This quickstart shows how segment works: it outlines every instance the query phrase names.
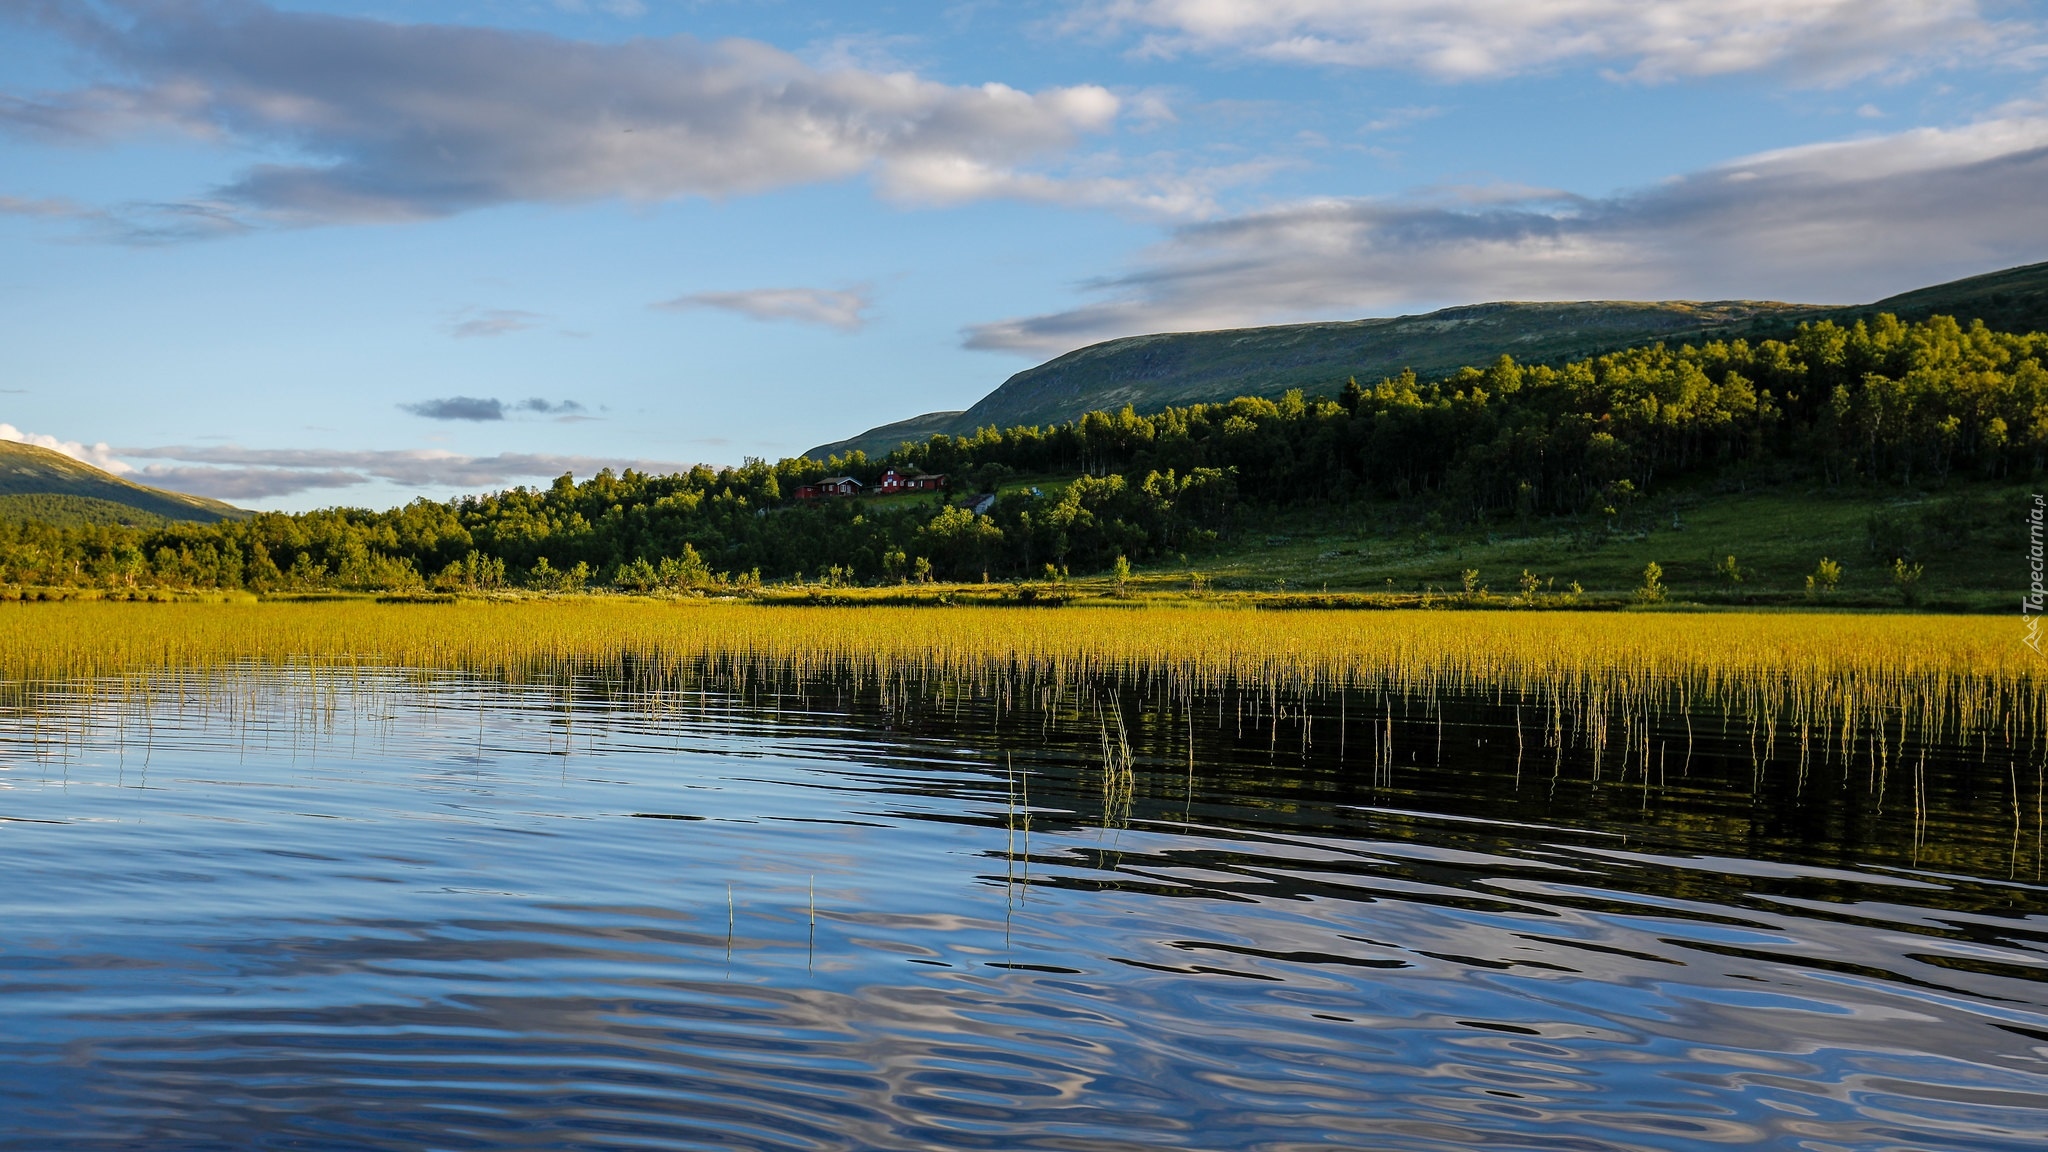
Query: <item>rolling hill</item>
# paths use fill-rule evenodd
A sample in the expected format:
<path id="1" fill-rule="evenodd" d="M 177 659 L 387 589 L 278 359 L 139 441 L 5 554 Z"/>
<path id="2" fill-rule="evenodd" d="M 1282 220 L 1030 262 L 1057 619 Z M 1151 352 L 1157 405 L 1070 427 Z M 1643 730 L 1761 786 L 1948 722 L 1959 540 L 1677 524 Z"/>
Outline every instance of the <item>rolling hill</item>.
<path id="1" fill-rule="evenodd" d="M 163 521 L 194 521 L 208 523 L 245 518 L 252 513 L 219 501 L 138 485 L 56 451 L 28 444 L 0 441 L 0 518 L 12 520 L 40 520 L 65 524 L 152 523 Z"/>
<path id="2" fill-rule="evenodd" d="M 1560 362 L 1650 342 L 1786 335 L 1802 321 L 1829 319 L 1847 323 L 1888 312 L 1911 322 L 1941 313 L 2007 330 L 2048 329 L 2048 264 L 2033 264 L 1903 293 L 1867 305 L 1829 306 L 1756 301 L 1501 303 L 1461 306 L 1415 316 L 1128 337 L 1087 346 L 1016 374 L 964 412 L 923 414 L 808 451 L 817 460 L 857 448 L 873 456 L 938 432 L 963 435 L 983 426 L 1048 425 L 1129 404 L 1142 412 L 1250 395 L 1276 396 L 1290 388 L 1333 394 L 1349 376 L 1368 382 L 1409 369 L 1426 378 L 1508 354 L 1528 363 Z"/>
<path id="3" fill-rule="evenodd" d="M 954 433 L 956 425 L 965 413 L 957 410 L 923 414 L 871 429 L 855 438 L 811 449 L 806 455 L 820 460 L 858 448 L 871 456 L 880 455 L 907 441 L 923 441 L 937 433 Z"/>

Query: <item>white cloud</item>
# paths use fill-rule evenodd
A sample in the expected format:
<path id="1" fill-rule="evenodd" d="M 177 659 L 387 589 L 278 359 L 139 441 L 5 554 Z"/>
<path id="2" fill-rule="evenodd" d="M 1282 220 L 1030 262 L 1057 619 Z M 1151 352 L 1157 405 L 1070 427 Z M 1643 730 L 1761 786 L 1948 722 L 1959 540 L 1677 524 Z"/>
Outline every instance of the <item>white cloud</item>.
<path id="1" fill-rule="evenodd" d="M 733 312 L 759 321 L 781 321 L 825 326 L 848 332 L 859 331 L 867 322 L 866 314 L 872 306 L 872 290 L 865 285 L 846 290 L 832 290 L 798 287 L 691 293 L 652 306 L 659 309 L 678 311 L 708 308 Z"/>
<path id="2" fill-rule="evenodd" d="M 599 43 L 487 27 L 411 24 L 276 9 L 248 0 L 195 4 L 111 0 L 102 7 L 8 4 L 13 16 L 41 21 L 121 78 L 67 91 L 0 94 L 0 126 L 70 140 L 114 139 L 166 125 L 285 157 L 258 165 L 174 222 L 185 227 L 417 219 L 514 201 L 567 203 L 609 198 L 651 202 L 690 196 L 720 197 L 876 173 L 885 192 L 914 200 L 1031 193 L 1022 166 L 1062 153 L 1081 134 L 1110 128 L 1121 106 L 1115 94 L 1091 84 L 1026 92 L 999 84 L 956 87 L 904 72 L 814 66 L 766 44 L 738 39 L 707 43 L 686 37 Z M 223 204 L 238 215 L 217 221 Z"/>
<path id="3" fill-rule="evenodd" d="M 1140 53 L 1164 56 L 1187 51 L 1240 52 L 1274 61 L 1318 65 L 1406 68 L 1453 80 L 1491 78 L 1576 62 L 1614 68 L 1642 81 L 1776 69 L 1824 82 L 1897 69 L 1909 64 L 1998 51 L 2000 38 L 2019 40 L 2014 25 L 1993 26 L 1976 0 L 1094 0 L 1083 3 L 1069 19 L 1070 27 L 1114 31 L 1141 29 Z"/>
<path id="4" fill-rule="evenodd" d="M 132 466 L 114 457 L 108 445 L 104 442 L 88 445 L 78 441 L 66 441 L 50 435 L 26 432 L 10 424 L 0 422 L 0 441 L 28 444 L 48 449 L 117 475 L 129 473 L 134 470 Z"/>
<path id="5" fill-rule="evenodd" d="M 1124 274 L 1087 286 L 1099 301 L 1066 311 L 980 325 L 967 332 L 967 346 L 1047 355 L 1121 335 L 1375 314 L 1497 299 L 1770 298 L 1802 302 L 1864 302 L 1929 283 L 2048 257 L 2048 116 L 2028 115 L 1763 153 L 1624 196 L 1592 200 L 1532 189 L 1504 201 L 1498 188 L 1463 197 L 1441 191 L 1408 200 L 1321 199 L 1179 228 Z"/>

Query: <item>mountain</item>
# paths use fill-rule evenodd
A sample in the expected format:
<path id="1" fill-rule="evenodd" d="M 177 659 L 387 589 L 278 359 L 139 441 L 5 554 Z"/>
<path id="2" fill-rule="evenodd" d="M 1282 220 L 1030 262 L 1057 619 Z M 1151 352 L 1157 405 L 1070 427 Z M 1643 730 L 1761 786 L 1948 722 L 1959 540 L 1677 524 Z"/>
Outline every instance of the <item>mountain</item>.
<path id="1" fill-rule="evenodd" d="M 250 512 L 219 501 L 138 485 L 50 449 L 0 440 L 0 518 L 44 520 L 62 523 L 155 523 L 161 521 L 195 521 L 208 523 L 249 517 Z"/>
<path id="2" fill-rule="evenodd" d="M 1803 321 L 1833 319 L 1842 324 L 1888 312 L 1912 322 L 1940 313 L 2006 330 L 2048 329 L 2048 264 L 2033 264 L 1916 290 L 1865 305 L 1833 306 L 1756 301 L 1499 303 L 1453 307 L 1424 315 L 1127 337 L 1085 347 L 1016 374 L 963 413 L 928 413 L 813 449 L 807 454 L 819 460 L 857 447 L 873 456 L 937 432 L 962 435 L 984 426 L 1049 425 L 1129 404 L 1142 412 L 1245 395 L 1277 396 L 1291 387 L 1334 395 L 1351 376 L 1368 383 L 1410 368 L 1425 379 L 1487 362 L 1506 352 L 1522 362 L 1559 362 L 1655 341 L 1696 342 L 1708 338 L 1785 336 Z"/>

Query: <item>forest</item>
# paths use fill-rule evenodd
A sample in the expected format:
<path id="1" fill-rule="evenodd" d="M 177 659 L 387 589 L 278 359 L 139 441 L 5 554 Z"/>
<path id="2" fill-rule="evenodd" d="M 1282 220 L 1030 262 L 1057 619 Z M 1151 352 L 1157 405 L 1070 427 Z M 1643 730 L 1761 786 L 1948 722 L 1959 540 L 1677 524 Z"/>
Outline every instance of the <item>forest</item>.
<path id="1" fill-rule="evenodd" d="M 0 585 L 46 587 L 487 592 L 506 588 L 691 592 L 796 579 L 841 583 L 1032 578 L 1212 549 L 1256 524 L 1261 510 L 1310 503 L 1394 502 L 1414 516 L 1461 523 L 1566 520 L 1600 531 L 1657 488 L 1708 476 L 1747 486 L 1791 482 L 1938 488 L 1952 476 L 2025 477 L 2048 466 L 2048 333 L 2008 334 L 1939 317 L 1909 325 L 1888 316 L 1850 326 L 1808 323 L 1789 339 L 1647 347 L 1556 365 L 1520 365 L 1509 356 L 1441 378 L 1334 382 L 1327 396 L 1246 397 L 1147 414 L 1096 412 L 1055 427 L 985 428 L 968 437 L 936 436 L 880 457 L 796 458 L 657 476 L 630 471 L 379 511 L 339 508 L 199 525 L 56 524 L 27 519 L 0 522 Z M 871 484 L 888 467 L 946 474 L 947 495 L 794 500 L 797 485 L 841 473 Z M 976 493 L 1000 494 L 983 515 L 962 506 Z"/>

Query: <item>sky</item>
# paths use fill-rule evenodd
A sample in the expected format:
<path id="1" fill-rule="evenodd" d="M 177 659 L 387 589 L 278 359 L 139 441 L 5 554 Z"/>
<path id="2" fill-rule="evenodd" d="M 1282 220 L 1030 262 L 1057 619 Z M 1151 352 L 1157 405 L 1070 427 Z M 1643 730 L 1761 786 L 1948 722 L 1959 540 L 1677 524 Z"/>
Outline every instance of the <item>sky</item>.
<path id="1" fill-rule="evenodd" d="M 966 408 L 1016 371 L 1102 339 L 1152 332 L 1403 314 L 1498 299 L 1759 299 L 1848 304 L 2048 257 L 2048 12 L 2042 3 L 1957 0 L 969 0 L 864 4 L 777 0 L 0 0 L 0 437 L 54 447 L 134 480 L 258 508 L 385 507 L 625 467 L 658 470 L 782 457 L 922 412 Z"/>

